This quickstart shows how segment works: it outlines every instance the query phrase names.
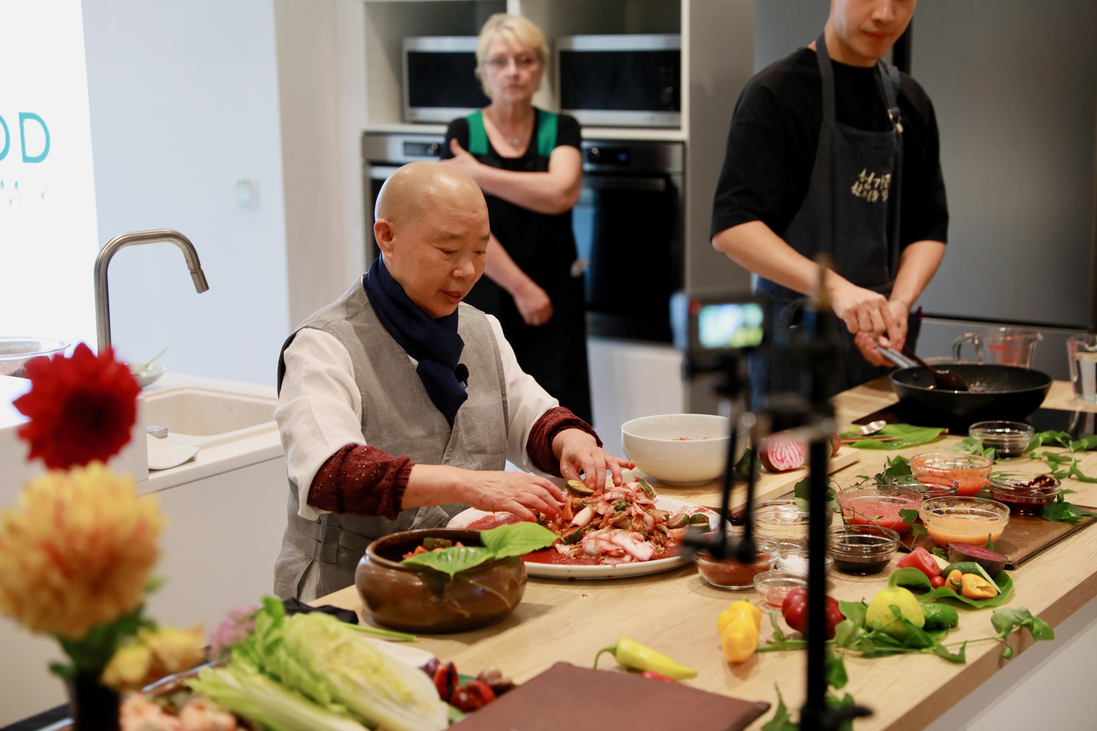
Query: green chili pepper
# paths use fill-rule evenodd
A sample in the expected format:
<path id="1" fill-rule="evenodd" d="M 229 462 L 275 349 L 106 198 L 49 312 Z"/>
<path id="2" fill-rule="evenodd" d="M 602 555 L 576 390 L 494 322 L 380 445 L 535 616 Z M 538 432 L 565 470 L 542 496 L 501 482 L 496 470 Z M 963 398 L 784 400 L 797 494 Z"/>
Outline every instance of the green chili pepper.
<path id="1" fill-rule="evenodd" d="M 665 655 L 644 646 L 627 638 L 622 638 L 616 645 L 604 648 L 597 653 L 594 664 L 596 670 L 598 658 L 604 653 L 610 652 L 621 665 L 638 670 L 656 672 L 675 680 L 680 680 L 692 678 L 698 674 L 695 670 L 681 665 Z"/>

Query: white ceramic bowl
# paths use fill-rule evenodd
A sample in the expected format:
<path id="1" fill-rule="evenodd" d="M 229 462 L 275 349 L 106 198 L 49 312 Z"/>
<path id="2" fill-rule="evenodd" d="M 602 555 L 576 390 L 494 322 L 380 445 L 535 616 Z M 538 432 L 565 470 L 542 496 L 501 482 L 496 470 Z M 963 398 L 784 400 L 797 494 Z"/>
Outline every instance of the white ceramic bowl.
<path id="1" fill-rule="evenodd" d="M 702 414 L 671 414 L 637 418 L 624 423 L 622 427 L 622 441 L 625 454 L 643 472 L 662 483 L 687 486 L 703 484 L 719 477 L 725 471 L 728 443 L 729 421 L 726 417 Z M 747 447 L 747 436 L 744 431 L 737 436 L 736 462 Z"/>
<path id="2" fill-rule="evenodd" d="M 147 367 L 141 375 L 138 375 L 135 369 L 142 364 L 132 365 L 131 363 L 130 369 L 135 379 L 142 388 L 145 388 L 160 378 L 167 371 L 164 366 L 157 364 L 153 364 Z"/>

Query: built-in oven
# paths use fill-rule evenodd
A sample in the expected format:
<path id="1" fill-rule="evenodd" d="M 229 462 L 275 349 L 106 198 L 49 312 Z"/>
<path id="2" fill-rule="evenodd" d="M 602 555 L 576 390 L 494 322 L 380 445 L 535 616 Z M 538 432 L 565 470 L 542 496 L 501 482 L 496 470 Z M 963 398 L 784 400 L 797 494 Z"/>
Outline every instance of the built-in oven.
<path id="1" fill-rule="evenodd" d="M 672 343 L 669 315 L 669 296 L 683 288 L 684 268 L 683 213 L 683 143 L 677 142 L 590 139 L 582 141 L 583 177 L 581 197 L 572 214 L 578 257 L 574 271 L 585 273 L 588 334 L 601 337 Z M 385 180 L 401 165 L 414 161 L 440 159 L 445 138 L 440 135 L 365 133 L 362 143 L 367 230 L 366 243 L 367 262 L 378 255 L 372 231 L 376 199 Z"/>
<path id="2" fill-rule="evenodd" d="M 586 260 L 586 284 L 589 335 L 671 343 L 669 301 L 672 294 L 683 288 L 684 276 L 683 171 L 684 148 L 681 142 L 626 141 L 586 139 L 582 144 L 584 176 L 580 200 L 573 210 L 573 226 L 580 260 Z"/>

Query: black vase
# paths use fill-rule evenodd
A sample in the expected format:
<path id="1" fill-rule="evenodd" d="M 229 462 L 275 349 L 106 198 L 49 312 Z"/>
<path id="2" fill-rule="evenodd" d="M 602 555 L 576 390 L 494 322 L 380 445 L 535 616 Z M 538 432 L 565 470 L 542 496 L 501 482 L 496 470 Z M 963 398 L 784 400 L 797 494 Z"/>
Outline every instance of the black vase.
<path id="1" fill-rule="evenodd" d="M 65 680 L 69 698 L 69 708 L 75 731 L 120 731 L 119 720 L 120 697 L 118 693 L 100 684 L 97 677 L 89 674 L 79 674 L 74 678 Z"/>

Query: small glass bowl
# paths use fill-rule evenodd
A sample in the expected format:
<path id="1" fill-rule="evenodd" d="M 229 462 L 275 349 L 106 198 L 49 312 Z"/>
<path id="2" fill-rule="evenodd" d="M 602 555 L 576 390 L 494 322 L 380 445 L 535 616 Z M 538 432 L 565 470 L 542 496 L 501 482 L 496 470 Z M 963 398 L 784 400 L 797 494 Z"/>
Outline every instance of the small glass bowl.
<path id="1" fill-rule="evenodd" d="M 1009 520 L 1010 510 L 1005 504 L 994 500 L 965 496 L 925 499 L 919 510 L 920 518 L 933 540 L 943 547 L 950 543 L 963 543 L 981 546 L 999 539 Z"/>
<path id="2" fill-rule="evenodd" d="M 806 541 L 808 536 L 809 514 L 805 511 L 801 510 L 793 500 L 772 501 L 755 510 L 753 518 L 754 530 L 758 535 L 772 537 L 782 541 L 790 539 Z M 833 514 L 828 511 L 826 521 L 828 529 L 832 521 Z"/>
<path id="3" fill-rule="evenodd" d="M 923 493 L 924 499 L 958 495 L 959 485 L 953 478 L 931 475 L 915 476 L 911 474 L 898 477 L 889 477 L 884 479 L 881 485 L 885 487 L 899 487 L 917 490 Z"/>
<path id="4" fill-rule="evenodd" d="M 782 538 L 778 540 L 779 556 L 784 556 L 801 551 L 807 551 L 807 540 L 795 538 Z"/>
<path id="5" fill-rule="evenodd" d="M 916 510 L 924 497 L 924 493 L 918 490 L 904 487 L 893 487 L 859 486 L 842 488 L 837 493 L 836 499 L 845 523 L 851 525 L 873 525 L 890 529 L 899 534 L 907 532 L 911 526 L 905 523 L 900 511 L 905 509 Z"/>
<path id="6" fill-rule="evenodd" d="M 827 553 L 834 559 L 836 568 L 843 573 L 858 575 L 867 575 L 879 573 L 888 565 L 899 543 L 899 534 L 895 531 L 885 527 L 866 525 L 846 525 L 831 535 Z"/>
<path id="7" fill-rule="evenodd" d="M 1012 515 L 1040 515 L 1045 506 L 1053 502 L 1061 492 L 1061 481 L 1051 475 L 1016 471 L 994 471 L 988 477 L 990 498 L 1009 506 Z M 1031 485 L 1034 480 L 1044 484 Z"/>
<path id="8" fill-rule="evenodd" d="M 981 448 L 994 448 L 1000 458 L 1010 458 L 1021 457 L 1028 448 L 1035 433 L 1034 427 L 1026 423 L 1006 421 L 983 421 L 971 425 L 969 429 L 969 436 L 979 444 Z"/>
<path id="9" fill-rule="evenodd" d="M 807 586 L 807 580 L 803 577 L 779 571 L 769 571 L 757 575 L 754 579 L 754 586 L 765 603 L 771 607 L 780 608 L 786 596 L 795 588 Z"/>
<path id="10" fill-rule="evenodd" d="M 910 466 L 914 475 L 920 478 L 927 476 L 951 478 L 957 482 L 959 496 L 971 496 L 976 494 L 986 485 L 986 478 L 993 465 L 992 460 L 983 456 L 956 451 L 937 451 L 917 455 L 910 459 Z"/>
<path id="11" fill-rule="evenodd" d="M 809 554 L 806 548 L 801 550 L 792 550 L 782 553 L 774 566 L 775 570 L 794 575 L 806 577 L 808 573 L 809 559 Z M 829 555 L 825 557 L 824 565 L 826 573 L 830 573 L 834 567 L 834 560 Z"/>
<path id="12" fill-rule="evenodd" d="M 717 559 L 705 552 L 697 553 L 695 560 L 702 580 L 714 588 L 732 591 L 751 589 L 754 585 L 754 578 L 759 574 L 771 570 L 779 556 L 778 542 L 774 538 L 756 537 L 756 561 L 751 564 L 745 564 L 733 557 Z"/>

